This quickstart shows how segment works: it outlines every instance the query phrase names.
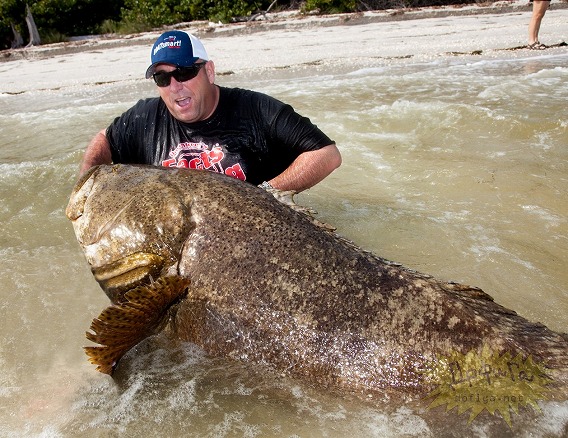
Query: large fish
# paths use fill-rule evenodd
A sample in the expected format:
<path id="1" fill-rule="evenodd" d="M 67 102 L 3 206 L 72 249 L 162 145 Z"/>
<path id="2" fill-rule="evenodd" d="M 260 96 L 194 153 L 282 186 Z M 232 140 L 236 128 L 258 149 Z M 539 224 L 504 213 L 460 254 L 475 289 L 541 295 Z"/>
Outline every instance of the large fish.
<path id="1" fill-rule="evenodd" d="M 480 401 L 478 396 L 507 390 L 508 401 L 493 407 L 493 411 L 549 398 L 566 400 L 568 382 L 568 336 L 529 321 L 494 302 L 492 298 L 478 288 L 440 281 L 368 253 L 312 219 L 309 215 L 281 203 L 272 194 L 247 183 L 211 172 L 138 166 L 117 165 L 94 167 L 76 184 L 66 211 L 95 277 L 112 302 L 93 323 L 87 337 L 99 345 L 85 348 L 100 371 L 111 374 L 122 356 L 139 341 L 161 329 L 168 321 L 179 338 L 195 343 L 209 353 L 270 366 L 276 370 L 321 384 L 356 391 L 382 391 L 394 388 L 407 394 L 430 395 L 434 404 L 456 405 L 467 396 L 474 413 L 491 405 Z"/>

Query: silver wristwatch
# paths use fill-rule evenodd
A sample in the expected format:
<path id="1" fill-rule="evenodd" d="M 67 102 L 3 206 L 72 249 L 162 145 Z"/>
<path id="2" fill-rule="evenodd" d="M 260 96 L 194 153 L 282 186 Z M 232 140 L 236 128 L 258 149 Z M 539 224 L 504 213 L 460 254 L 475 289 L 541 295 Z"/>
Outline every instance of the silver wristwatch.
<path id="1" fill-rule="evenodd" d="M 266 181 L 265 181 L 258 185 L 258 187 L 266 190 L 269 189 L 273 189 L 273 187 Z"/>

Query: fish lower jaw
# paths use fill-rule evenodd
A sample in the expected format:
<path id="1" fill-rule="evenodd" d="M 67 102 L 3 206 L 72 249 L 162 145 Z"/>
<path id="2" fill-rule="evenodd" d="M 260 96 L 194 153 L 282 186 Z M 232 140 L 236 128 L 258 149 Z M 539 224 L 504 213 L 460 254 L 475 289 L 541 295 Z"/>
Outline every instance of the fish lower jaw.
<path id="1" fill-rule="evenodd" d="M 101 287 L 113 302 L 117 302 L 121 301 L 121 296 L 126 292 L 138 286 L 149 284 L 160 276 L 164 265 L 164 261 L 162 257 L 154 254 L 144 253 L 138 253 L 126 257 L 115 262 L 99 267 L 93 268 L 92 271 L 95 278 Z"/>

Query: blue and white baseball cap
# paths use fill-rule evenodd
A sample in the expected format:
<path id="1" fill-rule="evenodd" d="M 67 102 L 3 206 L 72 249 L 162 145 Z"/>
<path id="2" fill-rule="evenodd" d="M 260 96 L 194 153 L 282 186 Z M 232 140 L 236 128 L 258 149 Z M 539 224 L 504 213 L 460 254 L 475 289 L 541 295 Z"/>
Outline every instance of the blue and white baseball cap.
<path id="1" fill-rule="evenodd" d="M 145 77 L 148 79 L 154 74 L 154 70 L 157 65 L 162 63 L 174 65 L 178 67 L 188 67 L 192 65 L 199 59 L 208 61 L 209 57 L 203 45 L 199 39 L 188 32 L 174 30 L 165 32 L 157 39 L 152 48 L 151 57 L 151 64 L 147 69 Z"/>

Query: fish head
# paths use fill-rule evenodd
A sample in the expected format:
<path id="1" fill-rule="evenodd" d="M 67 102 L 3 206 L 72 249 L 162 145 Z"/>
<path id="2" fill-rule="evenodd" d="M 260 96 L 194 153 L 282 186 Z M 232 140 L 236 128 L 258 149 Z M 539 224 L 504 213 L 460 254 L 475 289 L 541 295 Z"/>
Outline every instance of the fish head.
<path id="1" fill-rule="evenodd" d="M 141 166 L 101 165 L 92 168 L 78 180 L 72 192 L 65 214 L 72 222 L 75 234 L 96 279 L 112 302 L 119 302 L 126 292 L 141 285 L 148 284 L 160 277 L 176 274 L 184 241 L 194 227 L 191 217 L 187 193 L 168 183 L 162 178 L 163 172 L 147 173 L 135 170 Z"/>

